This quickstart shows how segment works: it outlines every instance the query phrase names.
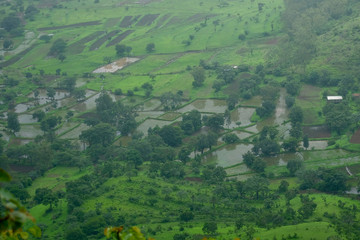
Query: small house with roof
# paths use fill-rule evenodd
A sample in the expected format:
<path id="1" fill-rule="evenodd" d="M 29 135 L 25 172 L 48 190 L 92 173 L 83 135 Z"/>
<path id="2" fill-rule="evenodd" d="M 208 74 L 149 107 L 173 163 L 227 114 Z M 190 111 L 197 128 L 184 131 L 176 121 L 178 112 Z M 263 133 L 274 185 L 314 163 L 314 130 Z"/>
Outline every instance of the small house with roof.
<path id="1" fill-rule="evenodd" d="M 327 96 L 327 100 L 328 102 L 332 102 L 337 103 L 342 101 L 343 99 L 343 97 L 341 96 Z"/>

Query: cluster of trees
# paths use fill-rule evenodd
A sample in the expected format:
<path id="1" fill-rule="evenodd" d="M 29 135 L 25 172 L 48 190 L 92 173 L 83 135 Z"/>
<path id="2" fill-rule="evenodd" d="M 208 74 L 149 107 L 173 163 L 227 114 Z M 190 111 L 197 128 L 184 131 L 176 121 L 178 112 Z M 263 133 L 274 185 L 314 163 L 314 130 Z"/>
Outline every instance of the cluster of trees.
<path id="1" fill-rule="evenodd" d="M 331 28 L 332 24 L 331 20 L 338 19 L 347 14 L 351 14 L 352 12 L 348 0 L 343 0 L 339 1 L 333 0 L 323 0 L 314 2 L 309 0 L 293 1 L 289 0 L 285 2 L 285 10 L 282 16 L 286 33 L 287 33 L 288 37 L 287 41 L 283 43 L 281 49 L 277 51 L 278 58 L 277 59 L 277 64 L 284 67 L 289 66 L 293 64 L 297 64 L 305 66 L 317 53 L 317 47 L 316 42 L 317 36 L 323 34 Z"/>
<path id="2" fill-rule="evenodd" d="M 66 58 L 65 54 L 64 56 L 66 50 L 67 44 L 62 38 L 59 38 L 54 41 L 49 51 L 48 55 L 50 56 L 57 57 L 62 63 Z"/>

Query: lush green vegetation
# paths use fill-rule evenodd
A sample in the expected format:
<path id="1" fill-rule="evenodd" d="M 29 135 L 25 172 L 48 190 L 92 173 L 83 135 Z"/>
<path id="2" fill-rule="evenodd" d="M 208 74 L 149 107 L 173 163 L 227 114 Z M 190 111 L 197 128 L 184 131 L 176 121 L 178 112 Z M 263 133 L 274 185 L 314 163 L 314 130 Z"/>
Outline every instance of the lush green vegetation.
<path id="1" fill-rule="evenodd" d="M 250 0 L 166 1 L 147 0 L 131 1 L 80 0 L 61 1 L 39 0 L 0 1 L 0 124 L 0 166 L 15 176 L 12 182 L 4 184 L 7 190 L 20 199 L 36 219 L 45 239 L 104 239 L 104 228 L 126 226 L 125 234 L 138 233 L 137 225 L 145 236 L 157 239 L 202 239 L 207 236 L 222 239 L 357 239 L 359 235 L 359 204 L 358 200 L 360 136 L 359 125 L 359 23 L 360 2 L 355 0 L 277 0 L 262 2 Z M 340 95 L 344 99 L 338 103 L 327 102 L 326 96 Z M 2 198 L 0 219 L 8 215 Z M 106 235 L 118 234 L 121 228 L 108 228 Z"/>

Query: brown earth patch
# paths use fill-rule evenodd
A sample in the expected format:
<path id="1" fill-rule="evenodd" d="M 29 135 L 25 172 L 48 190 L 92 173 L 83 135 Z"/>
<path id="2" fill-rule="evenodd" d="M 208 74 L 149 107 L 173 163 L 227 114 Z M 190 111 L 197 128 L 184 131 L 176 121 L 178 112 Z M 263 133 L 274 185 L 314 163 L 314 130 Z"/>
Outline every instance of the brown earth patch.
<path id="1" fill-rule="evenodd" d="M 360 129 L 358 129 L 352 136 L 350 140 L 350 143 L 360 144 Z"/>
<path id="2" fill-rule="evenodd" d="M 120 30 L 114 30 L 100 38 L 90 46 L 90 51 L 96 50 L 97 49 L 109 39 L 113 37 L 120 32 L 118 31 Z"/>
<path id="3" fill-rule="evenodd" d="M 133 30 L 128 30 L 122 33 L 118 36 L 115 38 L 110 42 L 105 46 L 107 47 L 112 46 L 119 43 L 129 35 L 135 31 Z"/>
<path id="4" fill-rule="evenodd" d="M 84 50 L 85 46 L 86 43 L 89 42 L 102 35 L 106 32 L 103 31 L 97 31 L 87 36 L 72 44 L 68 46 L 68 52 L 72 54 L 78 54 L 82 52 Z"/>
<path id="5" fill-rule="evenodd" d="M 326 125 L 314 125 L 312 126 L 304 126 L 303 129 L 303 133 L 304 135 L 308 135 L 309 138 L 327 138 L 331 137 L 331 132 Z"/>
<path id="6" fill-rule="evenodd" d="M 185 180 L 195 182 L 202 182 L 203 180 L 201 178 L 197 177 L 186 177 Z"/>
<path id="7" fill-rule="evenodd" d="M 148 14 L 143 17 L 137 22 L 136 26 L 148 26 L 152 24 L 160 14 Z"/>
<path id="8" fill-rule="evenodd" d="M 18 172 L 27 173 L 34 170 L 35 168 L 33 166 L 29 166 L 19 165 L 10 164 L 9 166 L 12 171 Z"/>
<path id="9" fill-rule="evenodd" d="M 68 28 L 78 27 L 91 26 L 95 25 L 99 25 L 102 23 L 99 21 L 91 21 L 89 22 L 78 23 L 74 24 L 66 25 L 51 27 L 38 28 L 37 30 L 39 31 L 43 31 L 54 30 Z"/>

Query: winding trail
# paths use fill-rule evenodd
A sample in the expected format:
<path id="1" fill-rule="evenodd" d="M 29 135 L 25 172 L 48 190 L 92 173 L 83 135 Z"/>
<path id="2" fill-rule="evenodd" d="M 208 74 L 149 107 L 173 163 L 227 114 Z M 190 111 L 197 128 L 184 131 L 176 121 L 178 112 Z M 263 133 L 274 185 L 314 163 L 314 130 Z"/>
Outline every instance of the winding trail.
<path id="1" fill-rule="evenodd" d="M 350 176 L 354 176 L 353 175 L 350 171 L 348 167 L 346 165 L 345 169 L 346 167 L 346 170 Z"/>

